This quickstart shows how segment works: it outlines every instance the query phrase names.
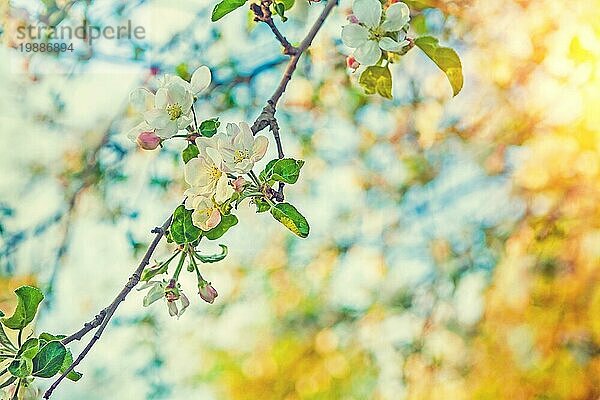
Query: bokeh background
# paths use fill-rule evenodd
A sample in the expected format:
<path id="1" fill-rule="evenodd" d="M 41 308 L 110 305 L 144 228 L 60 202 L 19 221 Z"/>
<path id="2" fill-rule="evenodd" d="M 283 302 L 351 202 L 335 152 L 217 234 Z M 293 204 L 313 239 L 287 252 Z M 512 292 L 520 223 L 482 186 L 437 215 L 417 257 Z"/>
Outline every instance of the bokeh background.
<path id="1" fill-rule="evenodd" d="M 430 33 L 457 50 L 464 64 L 465 90 L 454 99 L 442 73 L 415 48 L 394 67 L 394 101 L 365 96 L 348 69 L 339 33 L 352 3 L 344 0 L 325 25 L 284 96 L 279 115 L 286 154 L 306 160 L 299 183 L 287 191 L 287 198 L 305 214 L 312 226 L 309 239 L 297 239 L 271 219 L 244 205 L 238 213 L 241 223 L 221 239 L 231 250 L 225 261 L 205 266 L 204 274 L 220 292 L 215 305 L 205 304 L 195 293 L 194 277 L 184 278 L 184 291 L 194 300 L 180 320 L 169 318 L 163 303 L 141 308 L 142 293 L 134 292 L 120 308 L 108 331 L 79 368 L 85 377 L 78 383 L 65 382 L 56 392 L 56 399 L 176 399 L 274 399 L 279 400 L 336 399 L 600 399 L 600 2 L 593 0 L 409 0 L 413 10 L 412 37 Z M 213 88 L 196 103 L 200 118 L 219 116 L 222 121 L 253 121 L 280 79 L 285 59 L 267 27 L 254 25 L 243 9 L 214 24 L 209 21 L 214 1 L 1 1 L 0 67 L 0 309 L 11 311 L 15 304 L 13 290 L 24 283 L 38 285 L 47 295 L 34 329 L 69 334 L 109 303 L 125 282 L 149 242 L 151 228 L 160 224 L 178 203 L 185 188 L 179 153 L 185 144 L 172 142 L 162 152 L 143 152 L 125 138 L 129 90 L 141 85 L 153 87 L 156 74 L 191 71 L 204 63 L 213 70 Z M 76 51 L 53 56 L 20 53 L 14 29 L 41 21 L 78 26 L 84 19 L 95 25 L 123 25 L 128 19 L 146 28 L 146 40 L 74 41 Z M 298 0 L 282 29 L 292 42 L 300 40 L 323 6 Z M 202 248 L 209 252 L 219 248 L 213 243 Z M 268 159 L 276 155 L 272 138 Z M 157 256 L 169 254 L 163 244 Z"/>

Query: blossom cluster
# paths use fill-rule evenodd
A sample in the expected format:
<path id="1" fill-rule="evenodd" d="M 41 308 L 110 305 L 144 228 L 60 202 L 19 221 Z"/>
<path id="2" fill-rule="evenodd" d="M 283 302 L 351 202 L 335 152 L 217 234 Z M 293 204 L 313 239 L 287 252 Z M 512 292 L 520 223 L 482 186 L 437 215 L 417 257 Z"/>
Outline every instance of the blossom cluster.
<path id="1" fill-rule="evenodd" d="M 240 175 L 250 173 L 255 163 L 263 158 L 268 146 L 268 139 L 260 135 L 255 138 L 248 123 L 240 122 L 239 124 L 229 123 L 226 127 L 226 131 L 218 133 L 211 137 L 199 137 L 194 141 L 199 151 L 198 157 L 190 159 L 184 168 L 185 180 L 190 186 L 185 193 L 186 198 L 185 205 L 187 209 L 193 210 L 192 219 L 194 225 L 205 231 L 212 229 L 220 223 L 224 205 L 229 201 L 236 190 L 240 192 L 243 188 L 245 180 Z"/>

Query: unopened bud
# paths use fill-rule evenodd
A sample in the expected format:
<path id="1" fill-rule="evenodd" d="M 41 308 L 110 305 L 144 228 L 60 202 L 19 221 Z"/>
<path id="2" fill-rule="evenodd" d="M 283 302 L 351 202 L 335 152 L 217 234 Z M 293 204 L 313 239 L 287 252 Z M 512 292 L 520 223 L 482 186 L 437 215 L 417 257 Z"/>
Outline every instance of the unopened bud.
<path id="1" fill-rule="evenodd" d="M 236 192 L 240 193 L 243 191 L 245 186 L 246 186 L 247 182 L 243 177 L 239 177 L 232 181 L 232 184 L 233 188 Z"/>
<path id="2" fill-rule="evenodd" d="M 137 138 L 137 143 L 142 149 L 147 150 L 155 150 L 159 146 L 161 142 L 161 138 L 153 132 L 149 131 L 145 131 L 140 133 Z"/>
<path id="3" fill-rule="evenodd" d="M 199 286 L 199 293 L 201 298 L 208 303 L 212 304 L 217 296 L 218 296 L 218 294 L 216 290 L 211 284 L 211 283 L 205 281 L 200 283 L 199 282 L 198 288 Z"/>
<path id="4" fill-rule="evenodd" d="M 355 70 L 359 68 L 360 67 L 360 63 L 356 60 L 354 56 L 348 56 L 346 59 L 346 63 L 348 68 Z"/>
<path id="5" fill-rule="evenodd" d="M 357 24 L 360 22 L 358 18 L 353 14 L 351 14 L 347 16 L 347 19 L 350 23 Z"/>

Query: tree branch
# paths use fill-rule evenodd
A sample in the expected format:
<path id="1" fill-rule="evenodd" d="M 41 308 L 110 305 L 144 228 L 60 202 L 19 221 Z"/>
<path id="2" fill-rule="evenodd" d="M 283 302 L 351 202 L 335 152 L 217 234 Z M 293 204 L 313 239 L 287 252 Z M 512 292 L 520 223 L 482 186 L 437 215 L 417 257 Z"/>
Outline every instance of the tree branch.
<path id="1" fill-rule="evenodd" d="M 149 263 L 151 257 L 163 236 L 171 224 L 172 216 L 170 216 L 163 225 L 152 230 L 156 235 L 146 252 L 138 267 L 131 276 L 125 286 L 112 302 L 98 313 L 91 321 L 85 323 L 80 330 L 65 338 L 61 342 L 66 345 L 75 340 L 80 340 L 92 330 L 98 328 L 89 342 L 67 370 L 48 388 L 43 397 L 45 399 L 49 399 L 53 392 L 69 373 L 75 369 L 86 356 L 94 345 L 101 337 L 109 322 L 119 306 L 140 280 L 143 270 Z M 270 15 L 270 10 L 266 7 L 269 22 L 265 21 L 271 28 L 276 37 L 284 47 L 291 58 L 280 83 L 252 127 L 254 135 L 268 126 L 276 139 L 279 159 L 285 157 L 279 133 L 279 128 L 275 114 L 277 104 L 284 92 L 296 69 L 301 56 L 309 47 L 329 14 L 337 4 L 337 0 L 329 0 L 324 9 L 298 48 L 293 47 L 275 26 Z M 283 184 L 279 184 L 279 191 L 274 193 L 273 197 L 279 201 L 283 201 Z M 264 16 L 265 5 L 270 5 L 271 0 L 264 0 L 259 7 Z M 256 13 L 255 8 L 251 8 Z"/>
<path id="2" fill-rule="evenodd" d="M 139 283 L 141 275 L 144 269 L 149 263 L 151 257 L 163 236 L 170 225 L 172 217 L 171 215 L 163 224 L 163 225 L 152 230 L 156 235 L 147 250 L 143 258 L 137 268 L 131 276 L 125 286 L 112 302 L 90 321 L 86 323 L 82 329 L 70 336 L 62 340 L 62 343 L 66 345 L 74 340 L 80 340 L 89 332 L 96 327 L 99 327 L 90 341 L 71 365 L 48 389 L 44 395 L 44 399 L 49 399 L 52 393 L 61 382 L 85 357 L 94 345 L 100 338 L 104 330 L 117 309 L 134 287 Z"/>
<path id="3" fill-rule="evenodd" d="M 269 127 L 274 137 L 277 146 L 279 159 L 284 158 L 284 154 L 280 136 L 279 128 L 275 114 L 277 105 L 280 99 L 287 88 L 288 84 L 297 68 L 299 60 L 304 52 L 310 47 L 314 39 L 332 10 L 337 4 L 337 0 L 329 0 L 322 12 L 298 47 L 296 48 L 290 59 L 280 82 L 272 96 L 270 97 L 262 111 L 251 127 L 253 134 L 255 135 L 267 127 Z M 283 192 L 284 184 L 280 182 L 277 192 L 273 193 L 274 199 L 281 202 L 284 198 Z M 278 35 L 278 29 L 273 31 L 280 42 Z M 256 5 L 258 9 L 262 10 L 261 6 Z M 256 15 L 257 11 L 253 9 Z M 269 19 L 272 21 L 269 13 Z"/>
<path id="4" fill-rule="evenodd" d="M 293 55 L 297 53 L 298 49 L 293 46 L 279 30 L 275 24 L 272 18 L 272 14 L 270 8 L 273 0 L 262 0 L 261 4 L 251 4 L 250 8 L 253 12 L 255 16 L 254 21 L 261 21 L 268 25 L 274 34 L 277 40 L 280 42 L 284 49 L 284 54 L 289 55 Z"/>

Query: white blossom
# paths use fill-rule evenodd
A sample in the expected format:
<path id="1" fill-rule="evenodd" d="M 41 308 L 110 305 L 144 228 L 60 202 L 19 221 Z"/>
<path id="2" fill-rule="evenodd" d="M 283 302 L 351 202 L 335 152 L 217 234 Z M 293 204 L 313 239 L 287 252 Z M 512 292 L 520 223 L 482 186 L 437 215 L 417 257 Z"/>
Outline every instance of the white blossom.
<path id="1" fill-rule="evenodd" d="M 355 0 L 353 4 L 354 17 L 351 21 L 357 20 L 359 23 L 352 23 L 343 27 L 342 32 L 342 40 L 345 45 L 355 49 L 353 56 L 360 64 L 373 65 L 379 61 L 382 55 L 382 50 L 390 52 L 398 52 L 409 43 L 406 39 L 403 29 L 410 20 L 410 11 L 407 5 L 401 2 L 392 4 L 384 13 L 380 0 Z"/>
<path id="2" fill-rule="evenodd" d="M 255 163 L 263 158 L 266 152 L 268 145 L 268 139 L 263 136 L 254 137 L 249 125 L 243 121 L 238 124 L 230 123 L 226 125 L 226 134 L 218 134 L 218 148 L 223 160 L 224 171 L 229 172 L 243 174 L 248 173 L 253 167 Z"/>
<path id="3" fill-rule="evenodd" d="M 191 186 L 186 190 L 185 194 L 190 202 L 197 196 L 203 196 L 209 198 L 214 198 L 216 202 L 221 203 L 230 198 L 233 193 L 233 188 L 229 185 L 227 176 L 222 166 L 223 163 L 222 158 L 218 150 L 215 138 L 206 138 L 202 137 L 195 140 L 199 150 L 199 156 L 188 161 L 184 168 L 185 181 Z M 191 209 L 195 207 L 188 206 L 186 201 L 186 208 Z"/>
<path id="4" fill-rule="evenodd" d="M 135 141 L 140 132 L 153 131 L 160 137 L 164 139 L 174 136 L 180 130 L 185 129 L 193 122 L 192 105 L 196 96 L 209 87 L 211 80 L 210 70 L 205 66 L 200 66 L 192 75 L 190 83 L 177 76 L 167 74 L 160 81 L 159 87 L 155 95 L 144 88 L 135 89 L 130 95 L 130 103 L 136 114 L 133 119 L 133 128 L 129 130 L 128 136 L 131 140 Z"/>

